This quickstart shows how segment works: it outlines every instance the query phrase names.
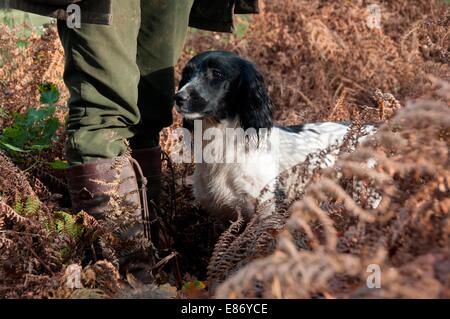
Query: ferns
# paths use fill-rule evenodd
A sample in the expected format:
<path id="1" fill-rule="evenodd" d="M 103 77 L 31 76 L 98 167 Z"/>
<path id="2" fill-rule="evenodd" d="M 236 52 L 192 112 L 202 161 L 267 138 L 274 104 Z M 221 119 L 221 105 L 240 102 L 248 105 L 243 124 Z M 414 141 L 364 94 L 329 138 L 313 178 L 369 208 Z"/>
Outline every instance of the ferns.
<path id="1" fill-rule="evenodd" d="M 38 198 L 32 197 L 28 197 L 24 208 L 24 212 L 25 216 L 28 216 L 36 214 L 40 208 L 41 204 L 41 203 Z"/>
<path id="2" fill-rule="evenodd" d="M 24 206 L 22 201 L 20 200 L 16 202 L 13 208 L 15 212 L 19 213 L 17 214 L 22 214 L 24 210 Z"/>
<path id="3" fill-rule="evenodd" d="M 0 199 L 0 225 L 2 225 L 4 221 L 5 220 L 9 220 L 19 224 L 25 224 L 27 220 L 27 219 L 19 214 L 12 208 L 8 205 L 2 201 Z"/>
<path id="4" fill-rule="evenodd" d="M 54 115 L 56 109 L 55 104 L 59 98 L 59 92 L 55 84 L 49 83 L 44 83 L 39 86 L 39 90 L 41 95 L 40 102 L 49 106 L 38 108 L 29 108 L 25 114 L 21 114 L 17 113 L 13 114 L 14 122 L 12 126 L 4 128 L 0 136 L 0 148 L 4 149 L 9 153 L 14 156 L 25 153 L 38 152 L 50 148 L 53 142 L 57 140 L 56 132 L 60 125 L 59 121 Z"/>
<path id="5" fill-rule="evenodd" d="M 40 200 L 36 197 L 28 197 L 25 202 L 25 204 L 22 200 L 18 200 L 14 205 L 13 208 L 16 213 L 22 216 L 28 217 L 37 214 L 41 206 L 41 204 Z"/>
<path id="6" fill-rule="evenodd" d="M 291 206 L 291 215 L 287 221 L 285 231 L 279 235 L 276 250 L 264 258 L 252 261 L 243 267 L 239 263 L 236 271 L 216 289 L 216 297 L 221 298 L 310 298 L 316 296 L 335 298 L 340 296 L 387 298 L 447 298 L 448 280 L 442 279 L 449 273 L 440 265 L 449 260 L 450 190 L 449 160 L 450 130 L 450 111 L 446 101 L 418 100 L 409 103 L 403 108 L 371 138 L 350 154 L 342 156 L 334 167 L 323 171 L 306 188 L 304 197 Z M 366 266 L 377 263 L 382 269 L 383 289 L 371 289 L 366 286 Z M 242 244 L 221 253 L 221 259 L 227 261 L 239 254 L 242 261 L 249 257 L 247 247 L 251 246 L 252 240 L 245 240 L 243 231 L 239 236 Z M 366 203 L 372 189 L 383 197 L 380 205 L 374 208 Z M 442 97 L 447 96 L 449 89 L 447 82 L 436 84 L 447 88 Z M 339 286 L 354 285 L 349 291 L 343 291 Z M 255 232 L 263 227 L 265 223 L 261 222 L 251 231 Z M 371 158 L 377 163 L 373 167 L 366 164 Z M 417 269 L 430 269 L 423 272 L 417 277 Z M 384 99 L 389 100 L 389 95 L 383 95 Z"/>
<path id="7" fill-rule="evenodd" d="M 89 233 L 91 227 L 87 224 L 85 228 L 82 214 L 72 215 L 63 211 L 57 211 L 51 214 L 47 206 L 39 200 L 37 196 L 29 196 L 25 199 L 19 198 L 12 206 L 8 205 L 6 199 L 0 198 L 0 230 L 4 230 L 0 236 L 0 246 L 4 260 L 14 260 L 19 266 L 18 271 L 20 271 L 20 267 L 27 267 L 27 262 L 21 260 L 28 255 L 23 253 L 23 249 L 29 250 L 32 255 L 39 256 L 41 265 L 49 272 L 61 266 L 75 256 L 83 246 L 81 243 L 86 239 L 84 235 Z M 12 249 L 17 245 L 21 249 Z"/>
<path id="8" fill-rule="evenodd" d="M 70 236 L 74 240 L 80 239 L 83 233 L 83 227 L 76 222 L 76 216 L 70 214 L 63 211 L 56 211 L 55 214 L 55 218 L 54 224 L 56 229 L 59 234 L 66 234 Z"/>

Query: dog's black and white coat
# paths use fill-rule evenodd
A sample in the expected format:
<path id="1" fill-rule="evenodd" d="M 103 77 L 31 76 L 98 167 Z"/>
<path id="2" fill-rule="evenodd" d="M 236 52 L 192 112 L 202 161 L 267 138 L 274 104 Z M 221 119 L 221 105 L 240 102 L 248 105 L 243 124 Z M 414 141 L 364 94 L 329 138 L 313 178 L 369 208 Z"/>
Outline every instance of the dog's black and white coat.
<path id="1" fill-rule="evenodd" d="M 248 160 L 243 163 L 197 163 L 194 175 L 194 195 L 203 208 L 216 214 L 227 215 L 238 206 L 244 208 L 244 213 L 248 218 L 253 213 L 255 201 L 266 186 L 275 182 L 276 177 L 282 172 L 304 161 L 309 154 L 325 149 L 333 144 L 342 143 L 350 125 L 330 122 L 306 124 L 287 127 L 273 125 L 273 106 L 261 75 L 253 64 L 230 52 L 214 51 L 200 54 L 191 59 L 184 69 L 176 98 L 176 109 L 188 120 L 203 120 L 203 128 L 215 127 L 222 130 L 230 128 L 256 129 L 254 136 L 245 141 L 253 143 L 256 147 L 248 147 L 248 145 L 225 145 L 224 153 L 237 148 L 239 152 L 247 152 Z M 276 154 L 268 154 L 265 147 L 266 143 L 275 143 L 278 148 Z M 259 129 L 271 129 L 263 136 L 258 134 Z M 374 127 L 366 125 L 365 129 L 368 134 L 374 131 Z M 327 165 L 334 164 L 334 158 L 329 158 Z"/>

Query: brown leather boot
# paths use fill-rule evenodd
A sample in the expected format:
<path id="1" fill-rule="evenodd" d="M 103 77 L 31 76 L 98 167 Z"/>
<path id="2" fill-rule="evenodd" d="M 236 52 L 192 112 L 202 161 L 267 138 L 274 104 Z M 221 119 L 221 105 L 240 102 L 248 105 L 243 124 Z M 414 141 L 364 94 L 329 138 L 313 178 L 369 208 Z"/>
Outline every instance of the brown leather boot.
<path id="1" fill-rule="evenodd" d="M 148 211 L 145 186 L 146 181 L 139 166 L 136 161 L 124 156 L 113 159 L 103 159 L 72 167 L 67 170 L 67 180 L 74 212 L 83 210 L 101 222 L 106 228 L 111 230 L 114 238 L 110 243 L 104 243 L 98 242 L 95 246 L 93 260 L 105 259 L 105 246 L 111 245 L 110 249 L 118 260 L 121 273 L 131 272 L 138 273 L 147 273 L 146 280 L 151 274 L 151 262 L 148 251 L 149 243 L 146 232 L 147 226 L 143 221 L 148 221 Z M 140 176 L 139 181 L 142 185 L 141 192 L 139 188 L 137 175 Z"/>
<path id="2" fill-rule="evenodd" d="M 149 202 L 149 218 L 151 222 L 157 219 L 160 207 L 161 185 L 162 178 L 161 167 L 161 149 L 158 145 L 158 147 L 132 150 L 132 157 L 138 162 L 147 181 L 147 198 Z M 157 227 L 157 223 L 153 223 L 150 225 L 151 231 L 151 239 L 153 244 L 158 248 L 159 236 L 159 230 Z"/>

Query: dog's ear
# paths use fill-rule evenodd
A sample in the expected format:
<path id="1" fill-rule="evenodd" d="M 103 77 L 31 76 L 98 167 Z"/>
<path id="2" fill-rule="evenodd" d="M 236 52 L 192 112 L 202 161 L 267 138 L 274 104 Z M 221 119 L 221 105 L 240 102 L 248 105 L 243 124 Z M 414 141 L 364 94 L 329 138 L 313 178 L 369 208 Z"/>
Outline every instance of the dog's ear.
<path id="1" fill-rule="evenodd" d="M 240 77 L 238 80 L 238 90 L 236 102 L 236 111 L 240 118 L 241 126 L 244 130 L 250 128 L 254 128 L 258 132 L 260 128 L 266 128 L 270 129 L 273 125 L 273 105 L 268 93 L 262 76 L 253 63 L 245 60 L 241 60 Z"/>

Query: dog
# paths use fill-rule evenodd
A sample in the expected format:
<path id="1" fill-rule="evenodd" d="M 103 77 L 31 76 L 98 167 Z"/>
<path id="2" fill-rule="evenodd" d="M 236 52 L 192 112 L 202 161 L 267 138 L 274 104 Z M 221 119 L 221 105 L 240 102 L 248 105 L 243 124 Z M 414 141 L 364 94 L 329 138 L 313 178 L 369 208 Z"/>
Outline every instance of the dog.
<path id="1" fill-rule="evenodd" d="M 200 54 L 192 58 L 183 69 L 182 76 L 175 98 L 176 110 L 183 115 L 184 120 L 201 121 L 202 131 L 212 128 L 224 134 L 210 143 L 226 155 L 246 154 L 244 162 L 208 162 L 196 163 L 193 179 L 194 195 L 204 209 L 217 215 L 230 217 L 239 206 L 245 218 L 249 219 L 255 212 L 255 207 L 262 190 L 268 187 L 274 189 L 277 176 L 295 165 L 304 162 L 308 155 L 326 149 L 332 145 L 342 143 L 350 127 L 350 123 L 342 123 L 328 122 L 303 124 L 284 127 L 275 125 L 273 121 L 273 113 L 274 107 L 261 74 L 253 63 L 231 52 L 219 51 L 208 51 Z M 225 138 L 229 129 L 242 129 L 246 136 L 240 140 Z M 364 136 L 373 133 L 375 129 L 373 125 L 365 125 Z M 324 166 L 332 166 L 336 156 L 328 155 Z"/>

